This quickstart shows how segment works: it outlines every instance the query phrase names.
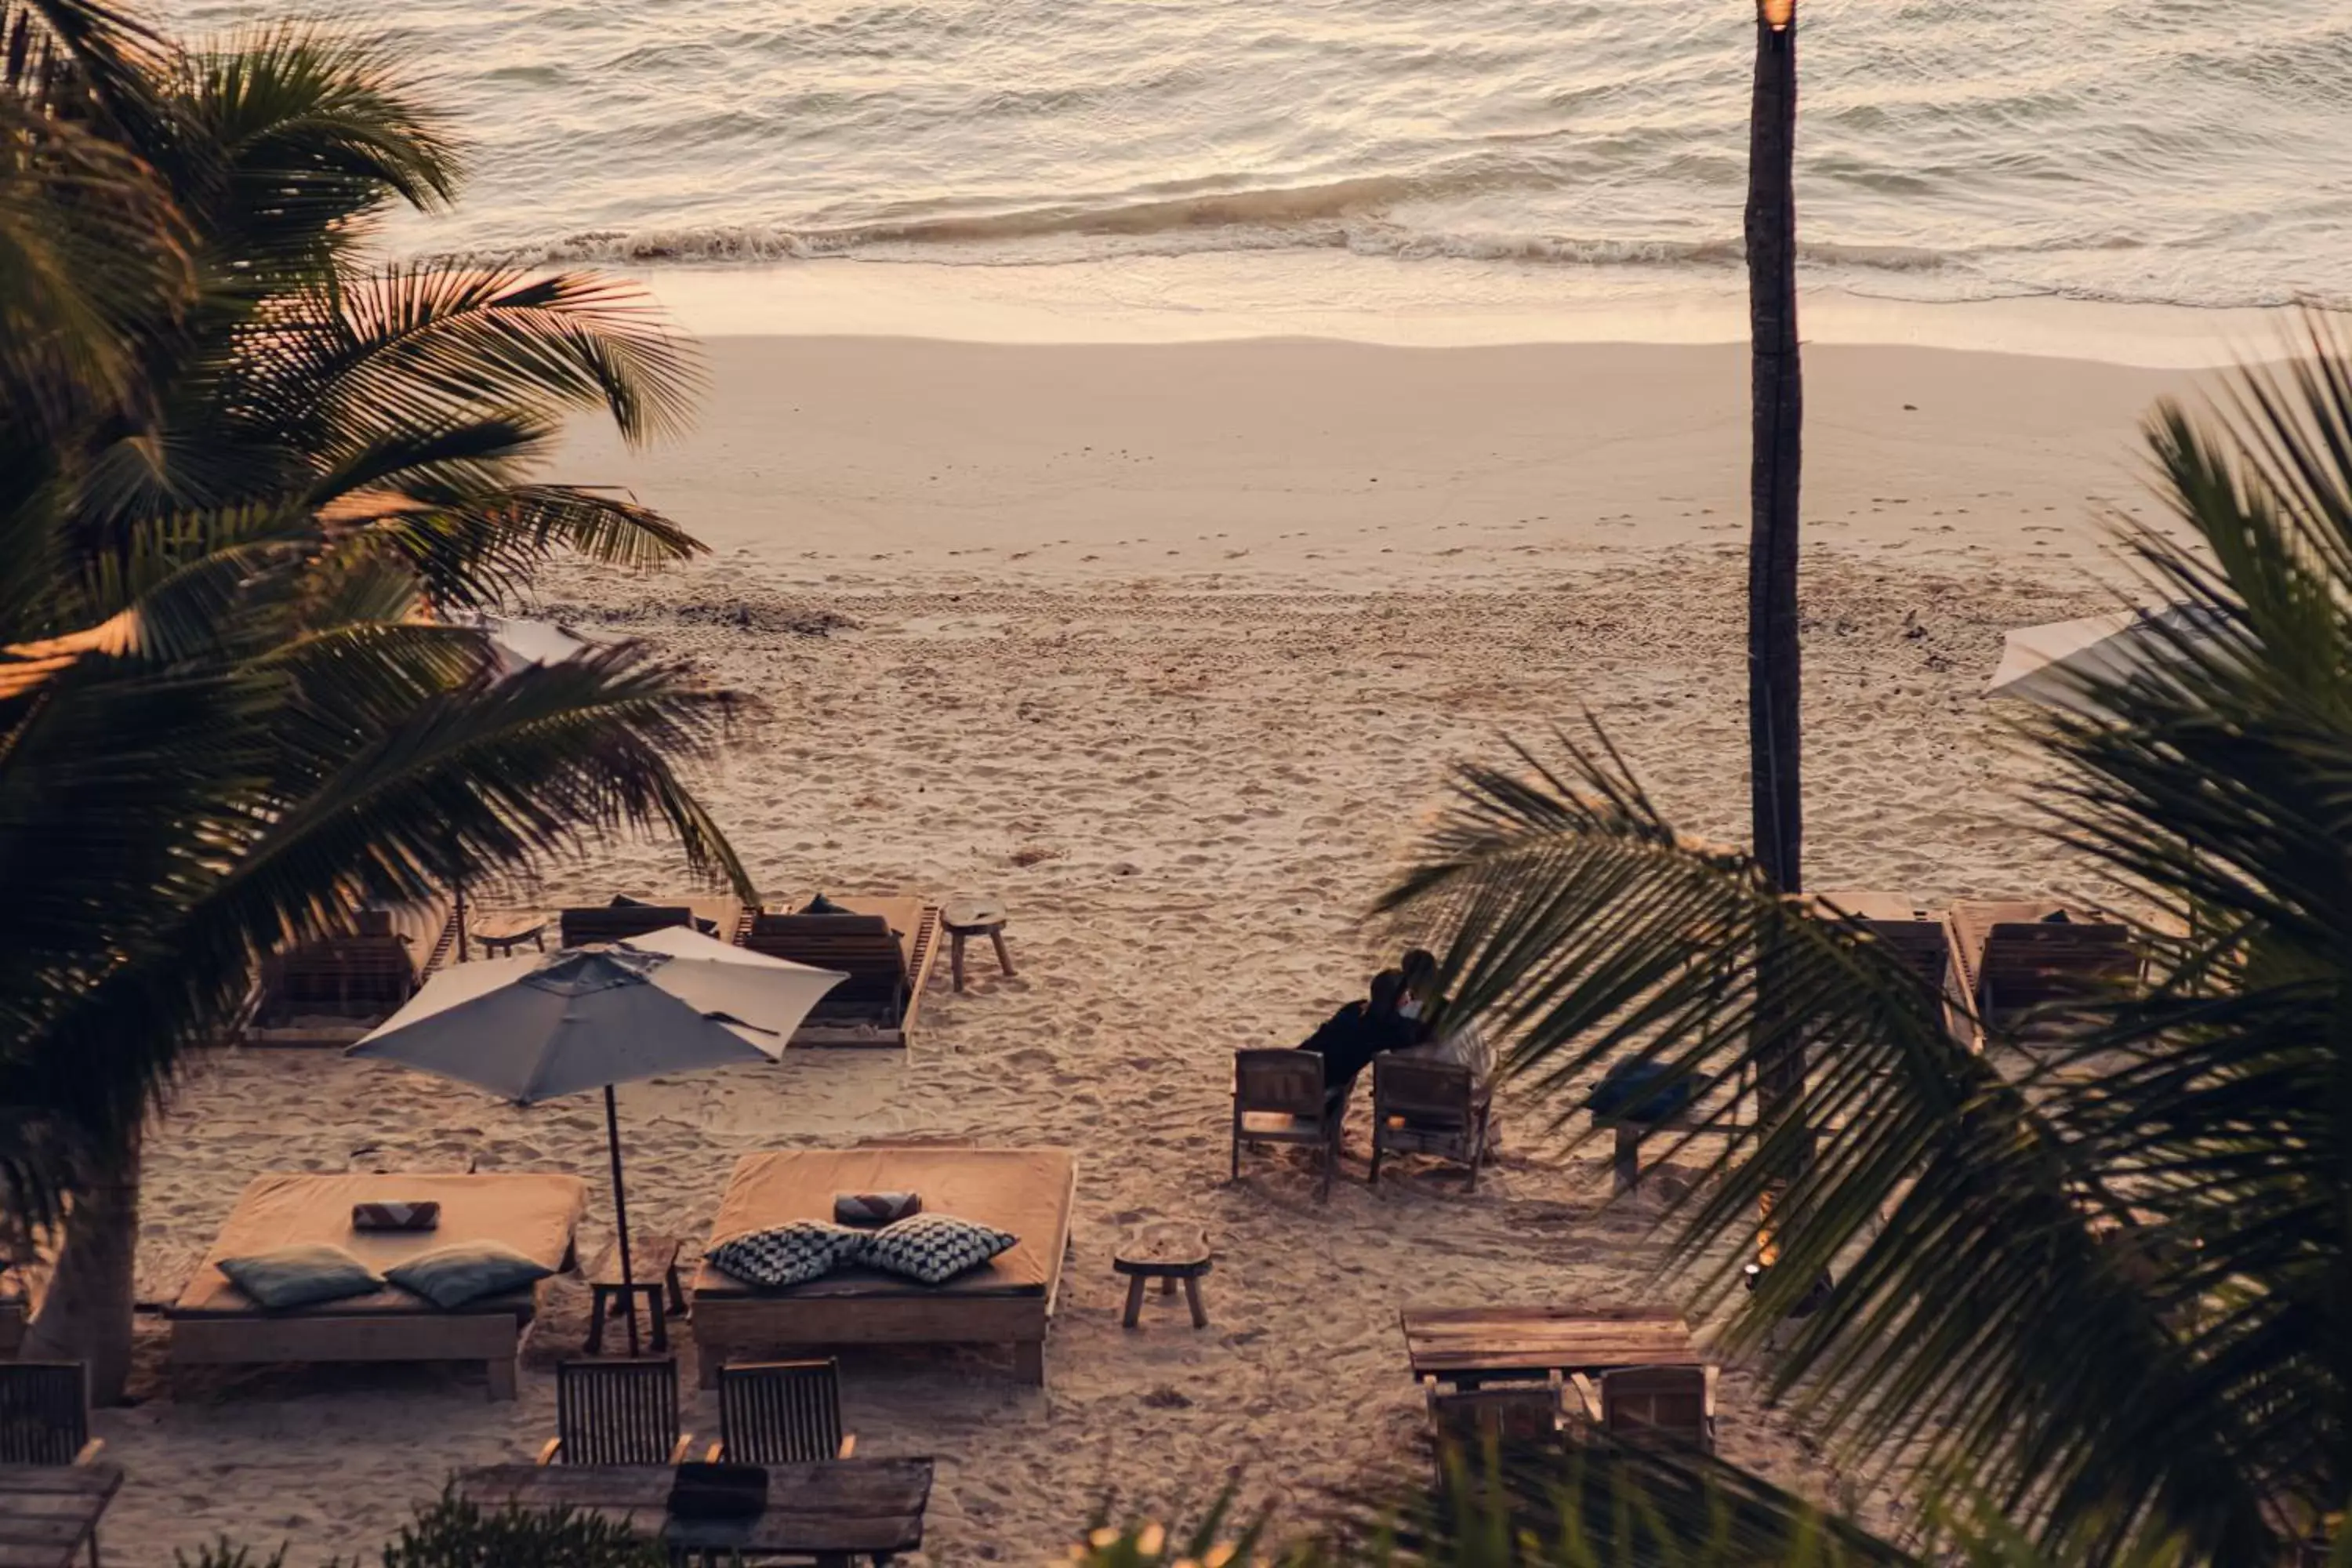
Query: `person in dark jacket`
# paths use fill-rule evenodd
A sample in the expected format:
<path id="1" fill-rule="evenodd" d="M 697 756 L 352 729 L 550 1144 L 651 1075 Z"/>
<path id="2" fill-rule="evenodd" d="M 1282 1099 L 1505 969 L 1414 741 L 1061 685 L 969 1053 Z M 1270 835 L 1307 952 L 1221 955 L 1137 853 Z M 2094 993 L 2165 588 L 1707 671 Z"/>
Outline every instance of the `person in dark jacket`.
<path id="1" fill-rule="evenodd" d="M 1349 1003 L 1332 1015 L 1299 1047 L 1324 1057 L 1327 1100 L 1344 1103 L 1362 1070 L 1380 1052 L 1409 1047 L 1417 1041 L 1417 1026 L 1398 1011 L 1405 994 L 1402 973 L 1392 969 L 1381 972 L 1371 982 L 1369 998 Z"/>

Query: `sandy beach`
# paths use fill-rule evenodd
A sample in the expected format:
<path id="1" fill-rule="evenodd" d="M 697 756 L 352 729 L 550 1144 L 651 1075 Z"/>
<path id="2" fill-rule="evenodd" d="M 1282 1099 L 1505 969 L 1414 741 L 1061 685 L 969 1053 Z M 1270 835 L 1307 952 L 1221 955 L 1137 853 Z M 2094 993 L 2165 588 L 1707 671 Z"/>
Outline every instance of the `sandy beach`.
<path id="1" fill-rule="evenodd" d="M 1413 1464 L 1420 1413 L 1396 1321 L 1404 1303 L 1654 1301 L 1655 1194 L 1612 1205 L 1600 1147 L 1569 1154 L 1551 1107 L 1505 1094 L 1501 1162 L 1473 1197 L 1455 1173 L 1413 1162 L 1369 1189 L 1360 1105 L 1341 1182 L 1321 1207 L 1304 1163 L 1263 1152 L 1226 1184 L 1227 1052 L 1294 1043 L 1390 955 L 1362 919 L 1441 797 L 1447 765 L 1591 712 L 1688 827 L 1745 836 L 1746 349 L 1596 344 L 1423 349 L 1313 342 L 1082 346 L 773 336 L 711 342 L 712 395 L 690 439 L 644 456 L 588 437 L 564 456 L 559 478 L 627 486 L 711 545 L 708 558 L 652 578 L 569 566 L 547 577 L 538 609 L 593 634 L 639 637 L 766 704 L 701 783 L 766 889 L 1000 896 L 1018 977 L 979 954 L 965 994 L 937 975 L 911 1051 L 823 1053 L 623 1090 L 634 1217 L 699 1242 L 740 1153 L 907 1134 L 1070 1146 L 1080 1158 L 1076 1231 L 1041 1391 L 1018 1387 L 982 1356 L 859 1355 L 845 1364 L 845 1409 L 864 1453 L 937 1458 L 926 1563 L 1043 1562 L 1098 1507 L 1203 1506 L 1237 1473 L 1244 1498 L 1307 1508 L 1316 1488 Z M 2085 889 L 2014 804 L 2025 770 L 1979 693 L 2006 627 L 2107 608 L 2097 512 L 2139 509 L 2137 419 L 2187 374 L 1921 348 L 1830 346 L 1808 354 L 1806 624 L 1808 880 L 1944 898 Z M 528 1458 L 552 1428 L 552 1363 L 577 1347 L 587 1292 L 564 1282 L 531 1344 L 520 1401 L 486 1403 L 478 1370 L 291 1367 L 160 1386 L 161 1318 L 142 1318 L 142 1402 L 98 1421 L 130 1478 L 104 1527 L 110 1555 L 151 1564 L 221 1532 L 311 1563 L 377 1545 L 453 1466 Z M 603 1170 L 602 1108 L 586 1099 L 520 1111 L 460 1088 L 326 1052 L 230 1050 L 203 1059 L 150 1144 L 141 1298 L 170 1300 L 247 1179 L 266 1170 Z M 1217 1248 L 1204 1331 L 1166 1309 L 1123 1331 L 1109 1251 L 1125 1226 L 1164 1216 L 1204 1225 Z M 1737 1367 L 1721 1388 L 1722 1452 L 1827 1500 L 1848 1481 Z M 556 901 L 679 885 L 663 846 L 623 845 L 559 872 Z M 608 1234 L 609 1197 L 593 1185 L 583 1248 Z M 715 1435 L 711 1397 L 691 1394 L 687 1425 Z"/>

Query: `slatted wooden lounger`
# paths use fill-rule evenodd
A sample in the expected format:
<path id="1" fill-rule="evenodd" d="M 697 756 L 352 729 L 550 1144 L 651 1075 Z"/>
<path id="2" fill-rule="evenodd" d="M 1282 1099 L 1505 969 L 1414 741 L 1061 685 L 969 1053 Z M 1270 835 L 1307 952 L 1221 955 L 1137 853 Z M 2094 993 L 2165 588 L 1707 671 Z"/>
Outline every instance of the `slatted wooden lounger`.
<path id="1" fill-rule="evenodd" d="M 735 942 L 741 922 L 742 906 L 732 898 L 665 896 L 562 909 L 559 917 L 560 945 L 568 948 L 600 942 L 615 942 L 676 926 L 690 926 L 721 942 Z"/>
<path id="2" fill-rule="evenodd" d="M 401 1007 L 417 990 L 425 970 L 453 928 L 447 906 L 431 902 L 400 909 L 360 911 L 348 933 L 299 945 L 267 959 L 252 1017 L 238 1037 L 244 1044 L 277 1046 L 349 1046 Z"/>
<path id="3" fill-rule="evenodd" d="M 1843 889 L 1815 894 L 1818 901 L 1840 910 L 1892 950 L 1934 994 L 1944 998 L 1946 1027 L 1963 1044 L 1973 1041 L 1973 1026 L 1959 1001 L 1966 994 L 1955 957 L 1956 942 L 1948 916 L 1929 910 L 1906 895 L 1865 889 Z"/>
<path id="4" fill-rule="evenodd" d="M 1968 995 L 1979 1019 L 1989 1025 L 2007 1024 L 2026 1009 L 2083 1000 L 2138 977 L 2143 961 L 2128 926 L 2089 907 L 2052 901 L 1958 901 L 1951 910 L 1956 958 Z"/>
<path id="5" fill-rule="evenodd" d="M 769 907 L 751 916 L 740 942 L 747 950 L 800 963 L 838 971 L 848 976 L 818 1003 L 788 1044 L 797 1047 L 828 1046 L 899 1047 L 912 1043 L 923 994 L 940 945 L 940 908 L 917 898 L 837 898 L 829 900 L 848 913 L 801 914 L 798 904 Z"/>

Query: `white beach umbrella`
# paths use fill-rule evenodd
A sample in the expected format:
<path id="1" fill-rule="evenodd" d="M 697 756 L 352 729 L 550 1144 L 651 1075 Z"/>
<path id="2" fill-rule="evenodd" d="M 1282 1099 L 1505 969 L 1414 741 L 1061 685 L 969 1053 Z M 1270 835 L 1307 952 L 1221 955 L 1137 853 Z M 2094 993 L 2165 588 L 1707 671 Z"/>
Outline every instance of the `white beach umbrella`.
<path id="1" fill-rule="evenodd" d="M 845 975 L 749 952 L 680 928 L 655 932 L 625 942 L 457 964 L 433 975 L 409 1002 L 348 1050 L 352 1057 L 390 1061 L 478 1086 L 524 1105 L 598 1088 L 604 1090 L 624 1280 L 633 1279 L 614 1088 L 620 1082 L 741 1062 L 773 1060 L 811 1008 Z"/>
<path id="2" fill-rule="evenodd" d="M 2177 639 L 2206 636 L 2211 614 L 2201 606 L 2174 605 L 2148 611 L 2129 610 L 2017 629 L 2006 634 L 2001 662 L 1986 688 L 1986 696 L 2015 699 L 2085 713 L 2099 711 L 2090 693 L 2093 682 L 2122 679 L 2137 671 L 2158 668 L 2176 656 Z"/>
<path id="3" fill-rule="evenodd" d="M 528 668 L 564 663 L 593 645 L 587 640 L 557 623 L 464 611 L 448 611 L 444 614 L 448 624 L 470 626 L 487 633 L 499 663 L 499 675 L 502 679 Z"/>

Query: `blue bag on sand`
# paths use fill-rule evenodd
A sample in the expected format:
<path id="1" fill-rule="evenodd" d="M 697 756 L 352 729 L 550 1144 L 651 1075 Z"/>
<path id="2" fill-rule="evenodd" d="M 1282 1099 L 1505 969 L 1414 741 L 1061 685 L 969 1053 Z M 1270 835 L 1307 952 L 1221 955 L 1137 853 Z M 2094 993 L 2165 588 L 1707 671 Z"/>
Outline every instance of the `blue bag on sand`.
<path id="1" fill-rule="evenodd" d="M 1694 1097 L 1694 1081 L 1687 1077 L 1669 1083 L 1670 1068 L 1656 1061 L 1628 1061 L 1609 1068 L 1591 1097 L 1588 1106 L 1596 1116 L 1652 1122 L 1666 1121 L 1687 1110 Z"/>

